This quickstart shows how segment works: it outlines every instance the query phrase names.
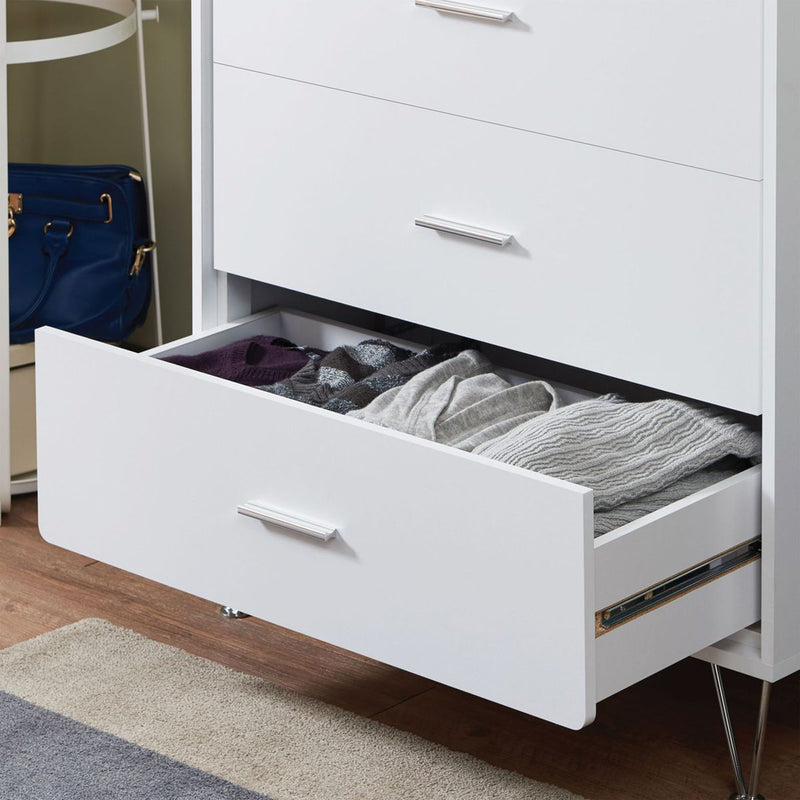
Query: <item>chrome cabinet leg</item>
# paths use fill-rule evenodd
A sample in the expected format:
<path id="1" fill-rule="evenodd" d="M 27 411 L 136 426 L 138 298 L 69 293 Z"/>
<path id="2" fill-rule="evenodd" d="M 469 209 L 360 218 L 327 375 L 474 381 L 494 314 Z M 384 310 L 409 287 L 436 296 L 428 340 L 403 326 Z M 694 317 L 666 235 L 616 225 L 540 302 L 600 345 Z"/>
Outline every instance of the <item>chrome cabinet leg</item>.
<path id="1" fill-rule="evenodd" d="M 756 735 L 754 744 L 748 791 L 748 800 L 763 800 L 762 796 L 757 794 L 766 731 L 771 685 L 768 681 L 763 681 Z"/>
<path id="2" fill-rule="evenodd" d="M 733 767 L 737 791 L 729 800 L 765 800 L 762 796 L 757 794 L 766 731 L 771 685 L 768 681 L 763 681 L 758 721 L 752 759 L 749 786 L 745 787 L 744 777 L 722 679 L 720 667 L 712 663 L 712 674 L 721 712 L 728 747 Z"/>
<path id="3" fill-rule="evenodd" d="M 234 608 L 229 606 L 224 606 L 220 608 L 220 612 L 225 618 L 234 619 L 240 619 L 244 618 L 249 617 L 249 615 Z"/>
<path id="4" fill-rule="evenodd" d="M 736 743 L 731 719 L 722 680 L 720 667 L 716 664 L 712 664 L 712 674 L 723 720 L 724 730 L 733 767 L 737 791 L 737 795 L 732 796 L 740 800 L 746 800 L 746 791 L 742 767 Z"/>

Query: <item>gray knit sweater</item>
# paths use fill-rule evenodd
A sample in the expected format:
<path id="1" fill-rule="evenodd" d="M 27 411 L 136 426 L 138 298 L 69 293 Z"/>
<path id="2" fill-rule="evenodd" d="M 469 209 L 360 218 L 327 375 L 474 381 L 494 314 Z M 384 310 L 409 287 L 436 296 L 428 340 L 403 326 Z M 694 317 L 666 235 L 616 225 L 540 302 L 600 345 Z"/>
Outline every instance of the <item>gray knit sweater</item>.
<path id="1" fill-rule="evenodd" d="M 594 489 L 594 511 L 605 511 L 658 492 L 729 455 L 750 459 L 760 456 L 761 436 L 728 414 L 673 399 L 666 399 L 643 403 L 629 403 L 614 394 L 563 407 L 526 422 L 494 440 L 475 448 L 475 453 Z"/>
<path id="2" fill-rule="evenodd" d="M 456 356 L 415 375 L 403 386 L 387 390 L 363 409 L 350 412 L 350 416 L 468 451 L 485 442 L 493 440 L 523 423 L 560 405 L 560 401 L 554 389 L 544 382 L 536 381 L 515 385 L 494 373 L 492 363 L 477 350 L 465 350 Z"/>
<path id="3" fill-rule="evenodd" d="M 747 467 L 747 463 L 732 459 L 725 459 L 710 467 L 696 472 L 681 479 L 662 490 L 628 502 L 606 511 L 596 511 L 594 515 L 594 535 L 599 536 L 656 511 L 665 506 L 687 497 L 734 475 Z"/>

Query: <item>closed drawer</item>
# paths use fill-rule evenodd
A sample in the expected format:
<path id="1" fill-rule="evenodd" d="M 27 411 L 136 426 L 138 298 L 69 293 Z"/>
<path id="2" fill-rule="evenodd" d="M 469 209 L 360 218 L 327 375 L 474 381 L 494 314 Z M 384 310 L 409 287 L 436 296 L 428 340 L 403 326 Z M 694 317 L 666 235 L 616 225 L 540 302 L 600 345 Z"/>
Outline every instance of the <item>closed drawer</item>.
<path id="1" fill-rule="evenodd" d="M 592 720 L 596 701 L 758 619 L 758 563 L 751 563 L 598 637 L 594 613 L 609 604 L 758 534 L 759 471 L 757 467 L 593 541 L 592 493 L 587 489 L 291 401 L 62 332 L 44 329 L 37 336 L 40 526 L 49 541 L 215 601 L 236 606 L 262 618 L 575 729 Z M 359 341 L 368 334 L 299 314 L 276 310 L 158 350 L 191 354 L 257 333 L 280 335 L 323 348 Z M 245 503 L 336 529 L 326 542 L 236 512 Z"/>
<path id="2" fill-rule="evenodd" d="M 408 0 L 297 0 L 279 3 L 260 0 L 228 0 L 214 4 L 214 58 L 217 62 L 598 145 L 752 178 L 761 177 L 763 0 L 490 0 L 489 6 L 515 12 L 505 23 L 444 13 Z"/>
<path id="3" fill-rule="evenodd" d="M 760 344 L 761 185 L 756 182 L 682 167 L 225 67 L 215 67 L 214 174 L 214 250 L 217 269 L 460 334 L 538 356 L 754 414 L 761 413 Z M 514 236 L 504 247 L 417 227 L 414 220 L 426 214 Z"/>

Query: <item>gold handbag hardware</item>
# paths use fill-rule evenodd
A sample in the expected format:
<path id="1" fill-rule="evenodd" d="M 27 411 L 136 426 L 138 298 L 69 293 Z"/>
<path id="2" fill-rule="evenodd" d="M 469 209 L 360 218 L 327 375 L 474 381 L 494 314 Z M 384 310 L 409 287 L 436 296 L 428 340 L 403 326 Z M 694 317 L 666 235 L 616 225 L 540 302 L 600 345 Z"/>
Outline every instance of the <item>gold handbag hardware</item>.
<path id="1" fill-rule="evenodd" d="M 43 228 L 43 232 L 46 233 L 51 229 L 52 225 L 52 221 L 48 221 Z M 67 236 L 68 240 L 72 236 L 74 228 L 73 224 L 70 222 L 68 231 Z"/>
<path id="2" fill-rule="evenodd" d="M 113 207 L 112 200 L 111 196 L 107 193 L 103 193 L 100 197 L 100 202 L 107 204 L 108 216 L 104 223 L 104 224 L 108 224 L 112 222 L 113 218 Z"/>
<path id="3" fill-rule="evenodd" d="M 10 238 L 16 232 L 16 224 L 15 215 L 21 214 L 23 211 L 23 195 L 19 193 L 8 193 L 8 237 Z"/>
<path id="4" fill-rule="evenodd" d="M 137 248 L 133 263 L 129 275 L 138 277 L 140 273 L 144 263 L 147 254 L 153 252 L 156 248 L 156 242 L 151 241 L 142 245 Z"/>

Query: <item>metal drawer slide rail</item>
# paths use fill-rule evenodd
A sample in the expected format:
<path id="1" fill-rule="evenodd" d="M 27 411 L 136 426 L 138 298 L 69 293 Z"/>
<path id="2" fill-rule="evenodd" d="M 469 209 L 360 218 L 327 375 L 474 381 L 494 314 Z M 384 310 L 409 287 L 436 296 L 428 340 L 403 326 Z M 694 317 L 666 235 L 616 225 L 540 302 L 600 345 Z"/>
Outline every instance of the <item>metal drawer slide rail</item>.
<path id="1" fill-rule="evenodd" d="M 761 553 L 761 539 L 755 539 L 730 550 L 671 578 L 598 612 L 596 616 L 596 635 L 600 635 L 687 592 L 726 574 L 759 558 Z"/>

